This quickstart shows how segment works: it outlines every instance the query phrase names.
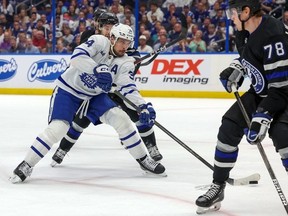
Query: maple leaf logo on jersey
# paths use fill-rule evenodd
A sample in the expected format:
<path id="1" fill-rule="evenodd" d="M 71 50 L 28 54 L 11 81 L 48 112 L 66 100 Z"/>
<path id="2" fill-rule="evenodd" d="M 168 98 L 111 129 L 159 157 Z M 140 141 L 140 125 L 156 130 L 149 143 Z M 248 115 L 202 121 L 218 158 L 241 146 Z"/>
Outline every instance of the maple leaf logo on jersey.
<path id="1" fill-rule="evenodd" d="M 97 87 L 96 83 L 97 79 L 95 75 L 93 74 L 82 73 L 80 76 L 81 81 L 85 84 L 83 85 L 86 86 L 90 89 L 95 89 Z"/>

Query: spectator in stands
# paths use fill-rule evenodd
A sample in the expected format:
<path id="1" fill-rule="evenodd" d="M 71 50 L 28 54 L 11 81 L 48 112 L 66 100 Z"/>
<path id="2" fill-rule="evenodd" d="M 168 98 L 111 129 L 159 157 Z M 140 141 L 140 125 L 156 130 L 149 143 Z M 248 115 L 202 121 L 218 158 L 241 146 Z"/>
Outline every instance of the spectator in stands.
<path id="1" fill-rule="evenodd" d="M 196 23 L 201 24 L 207 16 L 208 18 L 209 16 L 209 12 L 205 5 L 201 2 L 198 2 L 196 5 L 195 11 L 193 11 L 195 18 Z"/>
<path id="2" fill-rule="evenodd" d="M 159 37 L 159 38 L 158 42 L 154 45 L 154 50 L 156 50 L 160 48 L 161 47 L 165 46 L 168 42 L 168 38 L 166 34 L 161 34 Z M 173 47 L 171 46 L 169 47 L 164 51 L 167 52 L 173 52 Z"/>
<path id="3" fill-rule="evenodd" d="M 27 38 L 26 36 L 26 32 L 22 31 L 20 31 L 17 38 L 17 45 L 19 53 L 24 53 L 26 48 L 26 42 Z"/>
<path id="4" fill-rule="evenodd" d="M 175 53 L 190 53 L 191 51 L 191 50 L 187 44 L 187 43 L 186 39 L 184 39 L 180 41 L 179 40 L 178 44 L 173 47 L 172 52 Z"/>
<path id="5" fill-rule="evenodd" d="M 153 44 L 155 44 L 155 43 L 158 39 L 158 35 L 160 30 L 162 29 L 160 28 L 165 28 L 161 25 L 163 24 L 159 21 L 156 21 L 155 24 L 151 30 L 151 39 L 153 40 Z"/>
<path id="6" fill-rule="evenodd" d="M 56 48 L 56 53 L 59 54 L 67 54 L 68 52 L 68 51 L 64 46 L 62 39 L 58 39 L 57 41 Z"/>
<path id="7" fill-rule="evenodd" d="M 201 30 L 197 30 L 195 35 L 192 41 L 191 41 L 189 45 L 188 45 L 191 50 L 192 53 L 199 52 L 206 52 L 206 44 L 204 40 L 202 38 L 203 34 Z"/>
<path id="8" fill-rule="evenodd" d="M 37 20 L 37 21 L 36 25 L 34 29 L 36 29 L 43 32 L 44 36 L 44 37 L 47 41 L 48 37 L 49 33 L 50 33 L 49 29 L 48 29 L 45 27 L 44 26 L 43 20 L 41 19 Z"/>
<path id="9" fill-rule="evenodd" d="M 27 10 L 26 12 L 25 8 L 21 8 L 19 13 L 19 17 L 22 28 L 22 29 L 26 30 L 27 28 L 27 26 L 30 21 L 30 19 L 28 15 L 27 14 Z"/>
<path id="10" fill-rule="evenodd" d="M 46 47 L 46 44 L 47 42 L 44 35 L 44 32 L 40 30 L 37 30 L 34 37 L 33 38 L 33 45 L 37 47 L 38 47 L 39 50 L 41 50 Z"/>
<path id="11" fill-rule="evenodd" d="M 182 24 L 180 22 L 176 22 L 174 26 L 173 25 L 173 30 L 172 30 L 168 32 L 169 36 L 169 38 L 171 41 L 179 37 L 181 33 L 182 29 Z"/>
<path id="12" fill-rule="evenodd" d="M 139 14 L 138 19 L 141 20 L 142 20 L 142 16 L 147 16 L 148 10 L 147 12 L 147 7 L 146 3 L 140 3 Z"/>
<path id="13" fill-rule="evenodd" d="M 216 16 L 216 14 L 218 10 L 221 10 L 221 6 L 219 2 L 220 1 L 215 1 L 215 2 L 212 7 L 209 11 L 209 17 L 211 18 L 215 16 Z"/>
<path id="14" fill-rule="evenodd" d="M 191 17 L 192 21 L 195 22 L 194 18 L 194 14 L 193 13 L 190 9 L 189 5 L 184 5 L 182 11 L 182 15 L 183 13 L 185 17 Z"/>
<path id="15" fill-rule="evenodd" d="M 18 21 L 14 21 L 13 24 L 12 29 L 11 27 L 12 36 L 17 37 L 19 32 L 22 30 L 19 22 Z"/>
<path id="16" fill-rule="evenodd" d="M 206 43 L 207 47 L 207 51 L 213 52 L 222 51 L 222 50 L 220 49 L 224 47 L 220 47 L 218 43 L 222 41 L 223 37 L 222 39 L 221 35 L 217 34 L 217 32 L 216 28 L 214 24 L 210 24 L 208 27 L 208 33 L 205 37 L 204 35 L 204 40 Z"/>
<path id="17" fill-rule="evenodd" d="M 39 51 L 38 47 L 34 46 L 32 42 L 32 39 L 31 38 L 27 38 L 26 42 L 26 46 L 25 53 L 28 54 L 36 53 L 40 53 L 40 49 Z"/>
<path id="18" fill-rule="evenodd" d="M 146 15 L 142 15 L 141 18 L 139 25 L 140 23 L 140 25 L 143 24 L 145 25 L 145 29 L 150 30 L 151 30 L 153 26 L 152 23 L 149 22 L 148 19 Z"/>
<path id="19" fill-rule="evenodd" d="M 2 4 L 0 4 L 0 13 L 6 14 L 5 15 L 5 16 L 8 22 L 11 23 L 13 22 L 13 15 L 15 11 L 14 12 L 15 4 L 14 6 L 15 2 L 14 1 L 10 1 L 6 0 L 7 1 L 2 1 Z"/>
<path id="20" fill-rule="evenodd" d="M 146 44 L 152 47 L 153 47 L 154 43 L 154 41 L 152 40 L 150 31 L 146 30 L 144 32 L 143 30 L 142 36 L 143 34 L 146 38 Z"/>
<path id="21" fill-rule="evenodd" d="M 144 52 L 148 53 L 153 52 L 153 48 L 150 46 L 146 44 L 147 39 L 145 35 L 141 35 L 139 38 L 139 45 L 137 50 L 140 52 Z"/>
<path id="22" fill-rule="evenodd" d="M 164 24 L 168 24 L 169 21 L 173 16 L 178 17 L 179 17 L 179 14 L 176 13 L 176 7 L 174 3 L 171 3 L 169 6 L 168 11 L 164 14 L 164 18 L 163 20 Z"/>
<path id="23" fill-rule="evenodd" d="M 168 34 L 166 30 L 163 26 L 160 26 L 159 30 L 157 34 L 157 36 L 158 37 L 154 38 L 153 37 L 154 45 L 155 48 L 155 44 L 158 43 L 159 43 L 160 39 L 160 36 L 165 35 L 167 39 L 167 43 L 168 42 L 171 40 L 168 38 Z"/>
<path id="24" fill-rule="evenodd" d="M 120 16 L 119 22 L 125 24 L 125 20 L 128 19 L 129 19 L 132 28 L 135 29 L 135 25 L 136 21 L 135 22 L 135 17 L 130 8 L 129 7 L 125 7 L 124 14 L 121 15 L 123 16 Z"/>
<path id="25" fill-rule="evenodd" d="M 120 13 L 118 7 L 115 5 L 111 5 L 109 13 L 110 11 L 112 14 L 113 12 L 114 16 L 115 14 L 119 21 L 123 15 L 124 14 Z"/>
<path id="26" fill-rule="evenodd" d="M 7 18 L 6 20 L 6 15 L 3 13 L 1 13 L 0 16 L 0 25 L 3 26 L 4 31 L 5 30 L 9 30 L 11 28 L 12 24 L 8 22 Z"/>
<path id="27" fill-rule="evenodd" d="M 10 44 L 11 46 L 9 50 L 7 51 L 10 53 L 14 53 L 15 54 L 19 53 L 19 51 L 17 45 L 16 37 L 15 36 L 11 36 L 10 40 Z"/>
<path id="28" fill-rule="evenodd" d="M 66 25 L 63 29 L 63 34 L 64 32 L 63 37 L 63 43 L 65 47 L 69 45 L 69 44 L 73 42 L 74 37 L 71 33 L 71 29 L 67 26 Z"/>
<path id="29" fill-rule="evenodd" d="M 30 14 L 36 13 L 34 14 L 36 14 L 36 18 L 35 20 L 36 22 L 39 18 L 40 19 L 41 16 L 40 15 L 38 12 L 38 10 L 36 6 L 32 5 L 30 10 Z"/>
<path id="30" fill-rule="evenodd" d="M 70 4 L 68 11 L 69 18 L 70 16 L 72 20 L 76 20 L 78 16 L 78 14 L 76 12 L 76 7 L 72 4 Z"/>
<path id="31" fill-rule="evenodd" d="M 6 53 L 9 49 L 10 51 L 11 45 L 10 43 L 11 35 L 10 31 L 5 31 L 4 34 L 3 42 L 0 44 L 0 53 Z"/>
<path id="32" fill-rule="evenodd" d="M 108 11 L 109 11 L 113 10 L 111 9 L 112 5 L 115 5 L 118 9 L 119 13 L 123 14 L 124 12 L 124 7 L 121 5 L 119 0 L 113 0 L 113 2 L 111 6 L 109 7 Z"/>
<path id="33" fill-rule="evenodd" d="M 98 4 L 96 4 L 96 8 L 94 9 L 103 9 L 108 10 L 108 4 L 107 6 L 105 0 L 98 0 Z"/>
<path id="34" fill-rule="evenodd" d="M 211 23 L 213 23 L 216 27 L 218 25 L 219 21 L 224 19 L 225 17 L 224 11 L 220 9 L 216 12 L 216 15 L 215 16 L 211 18 Z"/>
<path id="35" fill-rule="evenodd" d="M 150 6 L 150 11 L 148 11 L 147 16 L 149 22 L 152 23 L 153 23 L 152 18 L 153 15 L 156 16 L 157 20 L 161 22 L 163 21 L 164 14 L 160 7 L 158 7 L 157 1 L 151 1 Z"/>
<path id="36" fill-rule="evenodd" d="M 27 23 L 27 28 L 26 26 L 27 32 L 28 34 L 32 35 L 32 31 L 35 27 L 37 23 L 37 16 L 36 12 L 32 12 L 29 20 L 29 23 Z"/>
<path id="37" fill-rule="evenodd" d="M 174 26 L 178 21 L 177 17 L 173 16 L 169 19 L 171 20 L 168 20 L 168 24 L 163 23 L 164 26 L 167 31 L 168 32 L 172 31 Z"/>
<path id="38" fill-rule="evenodd" d="M 203 37 L 206 37 L 208 34 L 208 30 L 209 26 L 211 23 L 211 19 L 210 17 L 206 17 L 203 22 L 202 25 L 201 24 L 199 29 L 202 31 L 203 35 Z"/>
<path id="39" fill-rule="evenodd" d="M 45 20 L 43 20 L 44 24 L 45 26 L 45 24 L 49 25 L 51 23 L 52 19 L 52 9 L 50 4 L 46 4 L 45 7 L 45 13 L 41 15 L 45 15 Z"/>
<path id="40" fill-rule="evenodd" d="M 42 20 L 43 26 L 45 28 L 49 31 L 51 30 L 50 27 L 50 23 L 47 19 L 47 15 L 45 14 L 41 14 L 40 20 Z"/>

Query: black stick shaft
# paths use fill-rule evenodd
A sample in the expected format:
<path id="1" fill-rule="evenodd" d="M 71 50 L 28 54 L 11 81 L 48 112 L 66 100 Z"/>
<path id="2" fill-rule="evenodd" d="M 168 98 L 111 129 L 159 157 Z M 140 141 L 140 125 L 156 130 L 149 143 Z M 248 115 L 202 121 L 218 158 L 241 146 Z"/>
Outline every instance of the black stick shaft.
<path id="1" fill-rule="evenodd" d="M 194 151 L 179 139 L 163 126 L 159 123 L 160 122 L 155 121 L 155 125 L 165 133 L 189 152 L 203 163 L 213 171 L 214 171 L 214 167 L 202 157 Z M 124 96 L 118 91 L 114 91 L 114 93 L 124 101 L 128 103 L 131 106 L 139 113 L 141 112 L 141 109 L 137 106 L 134 103 Z M 230 178 L 229 179 L 228 177 L 227 182 L 232 185 L 234 184 L 234 179 Z"/>

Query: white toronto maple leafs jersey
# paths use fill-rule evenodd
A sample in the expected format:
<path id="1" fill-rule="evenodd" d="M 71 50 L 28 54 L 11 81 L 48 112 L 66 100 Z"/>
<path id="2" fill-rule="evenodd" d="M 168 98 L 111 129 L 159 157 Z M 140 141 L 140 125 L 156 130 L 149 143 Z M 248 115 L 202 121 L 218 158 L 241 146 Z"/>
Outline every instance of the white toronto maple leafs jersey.
<path id="1" fill-rule="evenodd" d="M 140 105 L 146 103 L 140 94 L 135 84 L 133 73 L 135 68 L 134 63 L 135 59 L 125 54 L 123 57 L 115 57 L 109 53 L 110 47 L 110 40 L 101 35 L 92 35 L 86 42 L 76 47 L 71 57 L 70 65 L 62 75 L 58 79 L 56 83 L 59 87 L 67 91 L 77 97 L 86 100 L 96 95 L 103 93 L 104 91 L 96 85 L 97 79 L 93 71 L 95 67 L 101 64 L 107 64 L 111 72 L 112 78 L 117 90 L 118 90 L 125 96 L 137 105 Z"/>

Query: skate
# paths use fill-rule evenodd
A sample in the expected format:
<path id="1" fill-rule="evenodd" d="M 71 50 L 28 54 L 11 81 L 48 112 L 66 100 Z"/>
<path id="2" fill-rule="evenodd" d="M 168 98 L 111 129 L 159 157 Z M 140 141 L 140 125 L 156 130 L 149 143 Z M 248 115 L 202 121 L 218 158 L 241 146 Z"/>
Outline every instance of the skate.
<path id="1" fill-rule="evenodd" d="M 224 183 L 221 184 L 213 182 L 209 190 L 203 195 L 199 197 L 198 198 L 196 201 L 196 206 L 197 204 L 198 208 L 196 212 L 198 214 L 203 214 L 211 211 L 215 211 L 219 210 L 221 206 L 221 202 L 224 198 L 224 191 L 226 184 Z"/>
<path id="2" fill-rule="evenodd" d="M 68 151 L 66 151 L 62 149 L 59 146 L 58 148 L 52 157 L 51 167 L 55 167 L 57 164 L 61 164 L 64 158 Z"/>
<path id="3" fill-rule="evenodd" d="M 16 168 L 13 172 L 13 176 L 8 179 L 13 183 L 16 183 L 23 182 L 27 177 L 31 175 L 33 169 L 26 161 L 22 161 Z"/>
<path id="4" fill-rule="evenodd" d="M 162 160 L 163 157 L 160 153 L 156 145 L 154 146 L 151 145 L 147 146 L 147 147 L 149 154 L 153 160 L 158 161 Z"/>
<path id="5" fill-rule="evenodd" d="M 140 159 L 137 159 L 137 161 L 140 165 L 141 169 L 148 173 L 159 176 L 165 177 L 168 175 L 165 172 L 165 167 L 160 163 L 155 161 L 148 156 L 146 154 L 146 156 Z"/>

